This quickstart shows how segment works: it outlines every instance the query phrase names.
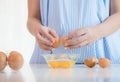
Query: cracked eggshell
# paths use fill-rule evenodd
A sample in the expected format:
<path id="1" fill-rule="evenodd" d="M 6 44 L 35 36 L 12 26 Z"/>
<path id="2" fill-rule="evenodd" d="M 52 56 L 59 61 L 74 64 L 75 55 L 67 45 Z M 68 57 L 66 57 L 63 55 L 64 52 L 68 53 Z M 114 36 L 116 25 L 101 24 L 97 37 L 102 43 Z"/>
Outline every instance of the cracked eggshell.
<path id="1" fill-rule="evenodd" d="M 90 59 L 85 59 L 84 62 L 85 65 L 91 68 L 95 66 L 96 65 L 96 61 L 95 57 L 91 57 Z"/>
<path id="2" fill-rule="evenodd" d="M 105 58 L 99 58 L 98 63 L 100 67 L 105 68 L 109 66 L 111 62 L 109 59 Z"/>

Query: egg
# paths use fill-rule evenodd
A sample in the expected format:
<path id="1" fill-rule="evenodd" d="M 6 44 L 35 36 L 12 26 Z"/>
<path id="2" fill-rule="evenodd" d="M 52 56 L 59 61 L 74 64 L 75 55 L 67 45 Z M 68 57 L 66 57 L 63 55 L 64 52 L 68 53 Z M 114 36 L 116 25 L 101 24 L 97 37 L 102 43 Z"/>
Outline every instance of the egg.
<path id="1" fill-rule="evenodd" d="M 55 41 L 52 46 L 54 48 L 58 48 L 60 43 L 60 39 L 59 38 L 55 38 Z"/>
<path id="2" fill-rule="evenodd" d="M 6 68 L 7 62 L 7 57 L 5 53 L 4 52 L 0 52 L 0 71 L 4 70 L 5 66 Z"/>
<path id="3" fill-rule="evenodd" d="M 65 44 L 67 40 L 67 38 L 68 37 L 64 36 L 60 38 L 62 39 L 60 40 L 63 47 L 65 47 Z"/>
<path id="4" fill-rule="evenodd" d="M 11 51 L 9 56 L 8 57 L 8 64 L 10 67 L 12 69 L 17 71 L 18 70 L 21 68 L 22 68 L 24 61 L 23 56 L 21 55 L 22 54 L 16 51 Z"/>
<path id="5" fill-rule="evenodd" d="M 91 57 L 90 59 L 85 59 L 84 62 L 85 65 L 91 68 L 95 66 L 96 65 L 96 61 L 95 57 Z"/>
<path id="6" fill-rule="evenodd" d="M 109 59 L 105 58 L 99 58 L 98 63 L 100 67 L 105 68 L 109 66 L 111 62 Z"/>

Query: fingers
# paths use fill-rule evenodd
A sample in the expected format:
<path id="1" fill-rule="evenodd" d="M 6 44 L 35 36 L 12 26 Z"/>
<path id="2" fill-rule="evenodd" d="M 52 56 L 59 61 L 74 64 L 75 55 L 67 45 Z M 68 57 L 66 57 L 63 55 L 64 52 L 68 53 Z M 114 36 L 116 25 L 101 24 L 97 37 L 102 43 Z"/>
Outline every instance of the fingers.
<path id="1" fill-rule="evenodd" d="M 78 48 L 92 44 L 95 40 L 95 37 L 93 37 L 94 33 L 93 29 L 92 31 L 90 27 L 89 29 L 87 28 L 82 28 L 80 29 L 79 29 L 69 33 L 68 38 L 65 44 L 65 47 L 68 49 Z"/>
<path id="2" fill-rule="evenodd" d="M 68 46 L 73 46 L 83 42 L 84 41 L 88 39 L 88 36 L 86 35 L 81 35 L 83 36 L 79 36 L 79 37 L 67 40 L 65 44 L 66 48 Z"/>
<path id="3" fill-rule="evenodd" d="M 52 49 L 51 44 L 50 42 L 39 35 L 37 35 L 36 39 L 38 43 L 40 48 L 45 50 L 49 50 L 48 51 Z"/>
<path id="4" fill-rule="evenodd" d="M 56 32 L 52 29 L 50 28 L 51 29 L 48 28 L 50 34 L 55 38 L 59 37 L 58 36 Z"/>
<path id="5" fill-rule="evenodd" d="M 56 39 L 55 40 L 56 36 L 58 39 L 58 36 L 56 32 L 52 29 L 44 26 L 40 27 L 42 28 L 39 28 L 35 34 L 37 34 L 35 36 L 37 41 L 39 44 L 40 48 L 47 50 L 53 49 L 52 48 L 52 46 Z"/>
<path id="6" fill-rule="evenodd" d="M 50 51 L 52 48 L 52 47 L 42 44 L 39 42 L 37 43 L 39 43 L 39 47 L 44 50 Z"/>
<path id="7" fill-rule="evenodd" d="M 45 29 L 40 32 L 45 38 L 46 38 L 52 42 L 54 42 L 55 41 L 53 36 L 50 34 L 49 33 L 49 29 L 46 27 L 42 29 Z"/>
<path id="8" fill-rule="evenodd" d="M 84 29 L 78 29 L 80 30 L 76 30 L 74 31 L 69 33 L 68 38 L 69 39 L 76 37 L 81 36 L 85 34 L 86 34 L 86 30 Z"/>
<path id="9" fill-rule="evenodd" d="M 47 32 L 45 32 L 43 33 L 46 38 L 52 42 L 55 42 L 54 37 Z"/>
<path id="10" fill-rule="evenodd" d="M 38 41 L 43 44 L 46 45 L 51 46 L 52 44 L 52 42 L 51 42 L 45 38 L 43 37 L 39 34 L 37 34 L 36 37 L 37 41 Z"/>
<path id="11" fill-rule="evenodd" d="M 82 47 L 90 45 L 88 41 L 86 40 L 78 44 L 66 47 L 68 49 L 73 49 Z"/>
<path id="12" fill-rule="evenodd" d="M 45 50 L 51 50 L 52 48 L 53 43 L 55 42 L 55 38 L 58 37 L 57 33 L 52 29 L 50 28 L 46 28 L 48 29 L 42 30 L 42 32 L 41 32 L 38 34 L 37 34 L 36 38 L 39 44 L 40 48 L 44 49 Z"/>

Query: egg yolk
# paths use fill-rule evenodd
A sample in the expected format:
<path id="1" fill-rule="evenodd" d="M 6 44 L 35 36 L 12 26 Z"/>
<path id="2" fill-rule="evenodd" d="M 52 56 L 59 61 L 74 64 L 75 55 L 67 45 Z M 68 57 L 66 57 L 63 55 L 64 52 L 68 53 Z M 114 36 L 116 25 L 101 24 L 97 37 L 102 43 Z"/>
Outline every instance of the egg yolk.
<path id="1" fill-rule="evenodd" d="M 53 68 L 68 68 L 72 67 L 75 63 L 74 61 L 48 61 L 48 65 Z"/>

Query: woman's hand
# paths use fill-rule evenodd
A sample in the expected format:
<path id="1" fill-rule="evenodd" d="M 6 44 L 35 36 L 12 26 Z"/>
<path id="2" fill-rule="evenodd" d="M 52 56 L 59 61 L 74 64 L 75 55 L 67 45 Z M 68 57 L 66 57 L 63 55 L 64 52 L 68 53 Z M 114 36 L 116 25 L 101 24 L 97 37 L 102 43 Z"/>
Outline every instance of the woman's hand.
<path id="1" fill-rule="evenodd" d="M 53 29 L 49 28 L 46 27 L 41 24 L 41 17 L 40 4 L 40 0 L 28 0 L 28 15 L 27 26 L 30 33 L 34 36 L 35 36 L 36 39 L 38 43 L 40 48 L 46 50 L 51 50 L 52 47 L 51 46 L 54 41 L 54 38 L 58 36 L 57 35 L 55 31 Z"/>
<path id="2" fill-rule="evenodd" d="M 45 27 L 46 26 L 42 26 L 37 28 L 35 33 L 35 37 L 38 43 L 40 48 L 45 50 L 49 50 L 48 51 L 52 49 L 52 45 L 55 40 L 56 37 L 58 37 L 56 32 L 51 28 Z"/>
<path id="3" fill-rule="evenodd" d="M 83 47 L 89 45 L 90 45 L 94 42 L 100 38 L 99 32 L 97 28 L 98 27 L 90 27 L 88 28 L 81 28 L 69 33 L 68 38 L 68 39 L 65 44 L 65 46 L 67 49 L 71 49 Z"/>

